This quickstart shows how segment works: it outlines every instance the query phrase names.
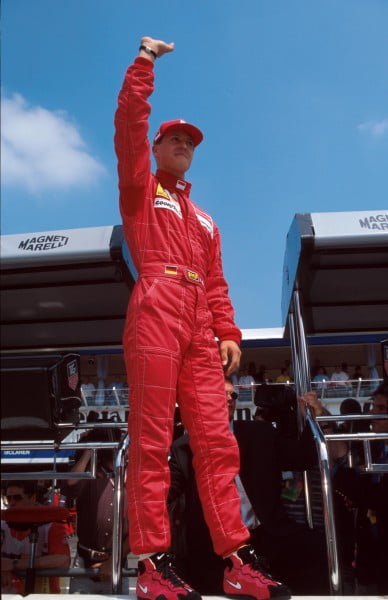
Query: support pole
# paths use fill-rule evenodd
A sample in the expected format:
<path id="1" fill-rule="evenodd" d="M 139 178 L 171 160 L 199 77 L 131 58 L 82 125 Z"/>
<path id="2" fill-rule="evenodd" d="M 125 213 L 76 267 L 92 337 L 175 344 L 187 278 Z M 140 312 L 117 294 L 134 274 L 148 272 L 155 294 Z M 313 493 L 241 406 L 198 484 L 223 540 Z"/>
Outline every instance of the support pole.
<path id="1" fill-rule="evenodd" d="M 330 470 L 327 445 L 322 432 L 312 417 L 310 409 L 306 406 L 306 419 L 312 431 L 318 451 L 322 490 L 323 508 L 328 560 L 330 589 L 332 595 L 340 593 L 341 586 L 335 524 Z M 296 370 L 297 374 L 295 381 L 297 395 L 302 395 L 311 390 L 311 381 L 308 351 L 300 305 L 299 290 L 294 290 L 292 303 L 293 311 L 289 315 L 290 330 L 293 358 L 297 366 Z M 307 518 L 310 526 L 311 513 L 310 490 L 305 486 Z"/>
<path id="2" fill-rule="evenodd" d="M 114 505 L 112 543 L 112 593 L 116 594 L 120 593 L 122 582 L 122 541 L 123 521 L 124 493 L 125 461 L 127 451 L 129 444 L 129 437 L 128 433 L 120 445 L 116 456 L 115 465 L 115 490 L 113 503 Z"/>

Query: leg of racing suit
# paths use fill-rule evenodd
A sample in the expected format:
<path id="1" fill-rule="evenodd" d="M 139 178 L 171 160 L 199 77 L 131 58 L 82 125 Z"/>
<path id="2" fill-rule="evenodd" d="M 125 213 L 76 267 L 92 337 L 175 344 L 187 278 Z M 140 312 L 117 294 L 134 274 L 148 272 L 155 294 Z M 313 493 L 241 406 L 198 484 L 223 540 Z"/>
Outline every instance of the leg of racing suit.
<path id="1" fill-rule="evenodd" d="M 210 326 L 211 318 L 203 289 L 198 286 L 162 278 L 141 278 L 132 295 L 124 344 L 130 393 L 130 411 L 129 424 L 130 444 L 127 482 L 131 549 L 137 554 L 167 550 L 170 544 L 170 526 L 166 502 L 170 481 L 170 476 L 167 459 L 172 439 L 173 419 L 177 392 L 183 421 L 188 430 L 193 451 L 197 482 L 206 520 L 212 536 L 215 551 L 224 557 L 248 540 L 249 535 L 241 520 L 239 495 L 233 482 L 239 468 L 239 458 L 237 445 L 229 429 L 223 375 L 217 346 Z"/>

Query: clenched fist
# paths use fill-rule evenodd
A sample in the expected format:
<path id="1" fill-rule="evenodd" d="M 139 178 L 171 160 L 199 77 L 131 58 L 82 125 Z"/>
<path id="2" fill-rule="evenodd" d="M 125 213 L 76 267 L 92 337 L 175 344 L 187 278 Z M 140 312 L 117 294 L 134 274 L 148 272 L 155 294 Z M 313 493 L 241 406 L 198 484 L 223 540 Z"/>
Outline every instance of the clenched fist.
<path id="1" fill-rule="evenodd" d="M 174 42 L 167 43 L 162 40 L 157 40 L 148 36 L 142 36 L 140 44 L 145 46 L 153 51 L 159 59 L 163 54 L 173 51 L 174 47 Z M 153 60 L 152 55 L 141 49 L 139 53 L 141 56 L 149 58 L 151 60 Z"/>

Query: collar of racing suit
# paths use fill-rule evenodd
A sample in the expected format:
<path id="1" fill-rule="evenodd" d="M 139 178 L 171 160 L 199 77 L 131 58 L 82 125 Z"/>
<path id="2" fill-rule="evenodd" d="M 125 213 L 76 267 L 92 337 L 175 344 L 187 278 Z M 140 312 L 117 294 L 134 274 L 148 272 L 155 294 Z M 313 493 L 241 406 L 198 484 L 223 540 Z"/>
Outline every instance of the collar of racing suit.
<path id="1" fill-rule="evenodd" d="M 156 172 L 156 177 L 163 187 L 165 187 L 169 190 L 177 190 L 189 196 L 191 188 L 191 183 L 185 180 L 177 178 L 176 176 L 164 170 L 158 169 Z"/>

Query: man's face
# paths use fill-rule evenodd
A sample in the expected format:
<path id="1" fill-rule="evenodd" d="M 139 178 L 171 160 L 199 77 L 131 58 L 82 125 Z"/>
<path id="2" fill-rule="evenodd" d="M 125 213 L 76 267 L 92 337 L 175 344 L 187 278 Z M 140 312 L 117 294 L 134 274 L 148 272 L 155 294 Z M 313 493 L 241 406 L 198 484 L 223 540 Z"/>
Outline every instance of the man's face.
<path id="1" fill-rule="evenodd" d="M 228 381 L 225 381 L 225 387 L 226 397 L 228 409 L 229 421 L 232 421 L 234 415 L 236 404 L 237 395 L 234 389 L 234 387 L 232 383 Z"/>
<path id="2" fill-rule="evenodd" d="M 371 414 L 388 414 L 388 398 L 381 394 L 377 394 L 373 399 L 371 410 L 370 409 Z M 376 420 L 371 422 L 372 431 L 378 433 L 388 433 L 388 419 L 382 419 L 380 420 Z"/>
<path id="3" fill-rule="evenodd" d="M 171 128 L 163 137 L 161 141 L 153 146 L 153 151 L 158 168 L 166 171 L 174 175 L 179 178 L 184 178 L 186 172 L 190 167 L 194 152 L 194 144 L 192 138 L 180 128 Z"/>
<path id="4" fill-rule="evenodd" d="M 27 495 L 25 492 L 23 487 L 13 485 L 9 485 L 6 490 L 6 499 L 8 507 L 11 508 L 33 505 L 36 503 L 36 494 Z"/>

